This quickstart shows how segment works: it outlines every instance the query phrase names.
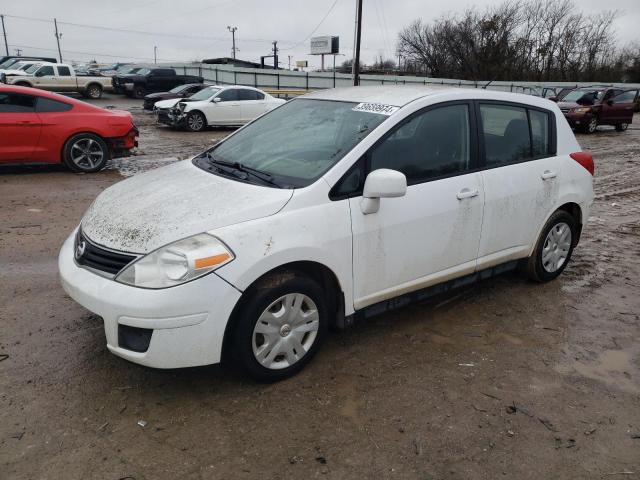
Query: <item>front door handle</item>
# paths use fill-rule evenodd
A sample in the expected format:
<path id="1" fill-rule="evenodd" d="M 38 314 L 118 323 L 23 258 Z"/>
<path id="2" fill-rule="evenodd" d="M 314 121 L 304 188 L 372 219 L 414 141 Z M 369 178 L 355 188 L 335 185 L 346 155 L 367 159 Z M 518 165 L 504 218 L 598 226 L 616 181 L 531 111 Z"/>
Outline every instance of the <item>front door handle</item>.
<path id="1" fill-rule="evenodd" d="M 542 180 L 547 180 L 555 178 L 557 176 L 556 172 L 549 170 L 545 170 L 541 175 Z"/>
<path id="2" fill-rule="evenodd" d="M 477 196 L 479 193 L 478 189 L 472 190 L 468 188 L 464 188 L 458 192 L 456 197 L 460 200 L 466 199 L 467 198 L 471 198 Z"/>

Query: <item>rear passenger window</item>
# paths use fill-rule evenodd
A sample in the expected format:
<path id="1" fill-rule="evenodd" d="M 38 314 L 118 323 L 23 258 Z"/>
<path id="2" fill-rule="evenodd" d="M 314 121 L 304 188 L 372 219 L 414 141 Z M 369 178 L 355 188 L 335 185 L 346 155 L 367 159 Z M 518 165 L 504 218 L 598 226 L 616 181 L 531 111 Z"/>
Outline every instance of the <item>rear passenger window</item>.
<path id="1" fill-rule="evenodd" d="M 370 171 L 382 168 L 387 168 L 400 171 L 406 175 L 408 183 L 416 183 L 439 177 L 465 172 L 470 168 L 470 134 L 468 105 L 441 106 L 417 115 L 401 125 L 389 136 L 370 151 Z"/>
<path id="2" fill-rule="evenodd" d="M 520 161 L 531 157 L 531 146 L 526 108 L 497 105 L 481 105 L 480 109 L 483 127 L 486 161 L 486 167 L 493 167 Z"/>
<path id="3" fill-rule="evenodd" d="M 58 66 L 57 68 L 59 77 L 60 76 L 71 76 L 70 70 L 68 67 L 64 66 Z"/>

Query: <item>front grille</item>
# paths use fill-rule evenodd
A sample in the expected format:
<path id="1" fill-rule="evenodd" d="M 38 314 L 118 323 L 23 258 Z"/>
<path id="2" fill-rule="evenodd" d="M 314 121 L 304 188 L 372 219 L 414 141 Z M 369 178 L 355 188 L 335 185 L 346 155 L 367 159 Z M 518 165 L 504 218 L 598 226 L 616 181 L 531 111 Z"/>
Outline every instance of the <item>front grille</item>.
<path id="1" fill-rule="evenodd" d="M 82 233 L 81 229 L 79 229 L 75 239 L 74 250 L 75 259 L 77 264 L 110 274 L 115 276 L 127 265 L 137 258 L 136 256 L 108 250 L 93 243 Z"/>

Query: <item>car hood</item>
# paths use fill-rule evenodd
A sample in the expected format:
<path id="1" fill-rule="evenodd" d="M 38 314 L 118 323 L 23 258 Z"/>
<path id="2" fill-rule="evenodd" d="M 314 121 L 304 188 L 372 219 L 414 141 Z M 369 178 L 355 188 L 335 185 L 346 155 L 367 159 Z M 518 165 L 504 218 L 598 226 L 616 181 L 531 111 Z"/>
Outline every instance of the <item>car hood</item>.
<path id="1" fill-rule="evenodd" d="M 24 76 L 28 75 L 25 71 L 21 70 L 13 70 L 10 69 L 6 70 L 0 70 L 0 73 L 4 73 L 5 75 Z"/>
<path id="2" fill-rule="evenodd" d="M 561 102 L 557 102 L 557 104 L 561 109 L 563 108 L 568 109 L 575 108 L 580 106 L 582 106 L 575 102 L 567 102 L 559 101 Z"/>
<path id="3" fill-rule="evenodd" d="M 171 108 L 177 103 L 180 101 L 185 101 L 179 98 L 175 99 L 163 100 L 155 102 L 154 106 L 157 108 Z"/>
<path id="4" fill-rule="evenodd" d="M 129 178 L 107 189 L 99 195 L 84 216 L 81 224 L 84 234 L 95 243 L 114 250 L 141 254 L 145 254 L 174 241 L 196 234 L 234 224 L 273 215 L 283 208 L 293 195 L 293 190 L 272 188 L 240 182 L 206 172 L 192 164 L 191 160 L 187 160 Z"/>

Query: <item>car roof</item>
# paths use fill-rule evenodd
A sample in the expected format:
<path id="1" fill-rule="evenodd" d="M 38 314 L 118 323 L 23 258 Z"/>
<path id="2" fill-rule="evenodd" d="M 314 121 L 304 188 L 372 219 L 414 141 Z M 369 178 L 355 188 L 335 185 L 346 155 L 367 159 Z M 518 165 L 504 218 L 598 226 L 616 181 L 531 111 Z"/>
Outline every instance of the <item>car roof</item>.
<path id="1" fill-rule="evenodd" d="M 83 101 L 63 95 L 35 88 L 12 85 L 8 85 L 0 84 L 0 92 L 12 92 L 47 98 L 74 105 L 93 110 L 106 110 Z"/>

